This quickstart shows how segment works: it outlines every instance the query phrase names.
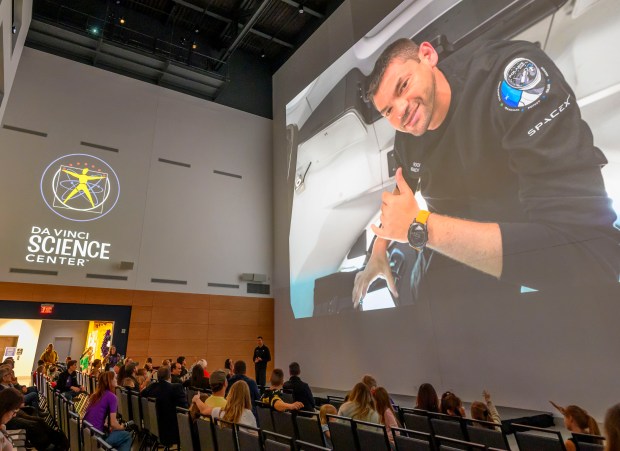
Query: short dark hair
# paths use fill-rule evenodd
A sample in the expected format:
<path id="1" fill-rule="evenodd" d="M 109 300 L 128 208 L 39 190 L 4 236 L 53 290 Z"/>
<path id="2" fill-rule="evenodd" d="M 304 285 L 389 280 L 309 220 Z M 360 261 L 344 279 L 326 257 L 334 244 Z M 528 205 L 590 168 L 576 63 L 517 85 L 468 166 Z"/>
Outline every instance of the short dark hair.
<path id="1" fill-rule="evenodd" d="M 259 339 L 263 340 L 263 337 L 262 336 L 258 336 L 257 339 Z"/>
<path id="2" fill-rule="evenodd" d="M 243 375 L 245 374 L 247 370 L 245 361 L 241 360 L 239 360 L 234 362 L 234 373 Z"/>
<path id="3" fill-rule="evenodd" d="M 390 44 L 381 54 L 375 63 L 373 70 L 367 78 L 366 85 L 367 85 L 366 98 L 370 100 L 374 104 L 373 98 L 377 92 L 385 74 L 387 68 L 393 60 L 398 59 L 405 61 L 410 60 L 420 61 L 419 56 L 419 46 L 408 38 L 401 38 Z"/>
<path id="4" fill-rule="evenodd" d="M 160 366 L 157 372 L 157 377 L 158 381 L 165 381 L 170 379 L 171 378 L 171 374 L 170 367 L 168 366 Z"/>
<path id="5" fill-rule="evenodd" d="M 273 385 L 278 386 L 282 384 L 284 380 L 284 374 L 282 370 L 283 369 L 274 369 L 272 372 L 270 379 L 270 383 Z"/>
<path id="6" fill-rule="evenodd" d="M 295 362 L 291 362 L 289 366 L 289 372 L 291 376 L 298 376 L 300 373 L 301 372 L 299 363 Z"/>
<path id="7" fill-rule="evenodd" d="M 45 362 L 42 360 L 38 360 L 37 365 L 40 365 L 38 366 L 44 365 Z"/>
<path id="8" fill-rule="evenodd" d="M 72 366 L 77 364 L 77 361 L 75 360 L 69 360 L 67 363 L 67 369 Z"/>
<path id="9" fill-rule="evenodd" d="M 186 360 L 185 356 L 179 356 L 178 358 L 177 356 L 176 362 L 182 365 L 182 363 Z"/>

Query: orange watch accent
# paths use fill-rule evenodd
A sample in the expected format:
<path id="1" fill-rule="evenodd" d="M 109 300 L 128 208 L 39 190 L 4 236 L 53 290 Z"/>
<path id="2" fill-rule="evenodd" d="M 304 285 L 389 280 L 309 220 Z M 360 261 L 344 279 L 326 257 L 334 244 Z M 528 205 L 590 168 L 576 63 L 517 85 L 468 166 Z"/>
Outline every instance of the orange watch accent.
<path id="1" fill-rule="evenodd" d="M 427 221 L 429 216 L 430 216 L 430 212 L 426 210 L 419 210 L 418 214 L 415 218 L 415 222 L 422 224 L 426 224 Z"/>

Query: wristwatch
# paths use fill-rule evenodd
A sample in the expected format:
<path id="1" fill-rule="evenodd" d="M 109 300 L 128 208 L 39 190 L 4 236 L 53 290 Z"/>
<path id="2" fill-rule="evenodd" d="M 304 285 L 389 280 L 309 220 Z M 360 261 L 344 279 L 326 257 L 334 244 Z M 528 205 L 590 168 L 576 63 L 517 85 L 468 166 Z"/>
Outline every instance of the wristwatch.
<path id="1" fill-rule="evenodd" d="M 431 212 L 424 210 L 420 210 L 412 223 L 409 228 L 408 233 L 408 242 L 410 246 L 418 251 L 423 250 L 428 240 L 427 220 Z"/>

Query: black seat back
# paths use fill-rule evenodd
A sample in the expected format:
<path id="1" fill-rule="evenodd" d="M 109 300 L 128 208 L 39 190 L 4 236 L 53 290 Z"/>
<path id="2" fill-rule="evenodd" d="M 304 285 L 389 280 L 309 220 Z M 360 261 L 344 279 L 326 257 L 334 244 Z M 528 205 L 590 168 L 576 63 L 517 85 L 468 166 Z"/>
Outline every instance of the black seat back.
<path id="1" fill-rule="evenodd" d="M 520 451 L 566 451 L 562 437 L 560 432 L 531 426 L 516 424 L 512 424 L 512 426 L 517 443 Z"/>
<path id="2" fill-rule="evenodd" d="M 357 441 L 360 451 L 391 451 L 390 443 L 387 434 L 385 426 L 379 424 L 356 420 L 353 420 L 355 433 L 357 437 Z"/>
<path id="3" fill-rule="evenodd" d="M 272 415 L 275 432 L 289 437 L 296 437 L 294 421 L 292 413 L 288 412 L 280 412 L 273 409 Z"/>
<path id="4" fill-rule="evenodd" d="M 262 451 L 262 447 L 260 429 L 249 426 L 244 425 L 236 424 L 236 431 L 239 448 L 240 451 Z"/>
<path id="5" fill-rule="evenodd" d="M 193 435 L 192 421 L 189 415 L 189 411 L 183 408 L 177 407 L 177 414 L 176 414 L 179 433 L 180 445 L 180 449 L 184 451 L 191 451 L 195 448 L 193 440 Z"/>
<path id="6" fill-rule="evenodd" d="M 503 431 L 495 429 L 495 427 L 500 428 L 500 426 L 493 423 L 478 421 L 467 425 L 467 429 L 469 441 L 486 445 L 488 447 L 505 450 L 510 450 L 507 438 Z"/>
<path id="7" fill-rule="evenodd" d="M 328 421 L 328 426 L 334 451 L 354 451 L 359 449 L 357 444 L 355 432 L 355 426 L 350 418 L 332 415 L 327 415 Z M 330 419 L 334 419 L 331 422 Z"/>
<path id="8" fill-rule="evenodd" d="M 273 421 L 271 407 L 265 404 L 261 403 L 257 403 L 257 408 L 258 424 L 261 429 L 268 431 L 275 432 L 274 422 Z"/>
<path id="9" fill-rule="evenodd" d="M 212 418 L 214 425 L 217 447 L 218 451 L 238 451 L 236 432 L 234 423 L 229 422 L 218 418 Z"/>
<path id="10" fill-rule="evenodd" d="M 395 446 L 397 451 L 433 451 L 433 443 L 431 434 L 422 432 L 399 428 L 392 427 L 391 431 L 393 435 Z"/>
<path id="11" fill-rule="evenodd" d="M 295 447 L 294 438 L 273 432 L 263 430 L 264 447 L 265 451 L 295 451 Z"/>
<path id="12" fill-rule="evenodd" d="M 200 418 L 196 421 L 196 425 L 199 441 L 201 451 L 216 451 L 217 449 L 214 428 L 213 423 L 208 419 Z"/>
<path id="13" fill-rule="evenodd" d="M 322 430 L 319 415 L 307 413 L 309 414 L 303 413 L 298 413 L 295 418 L 299 440 L 321 446 L 325 446 L 324 436 Z"/>

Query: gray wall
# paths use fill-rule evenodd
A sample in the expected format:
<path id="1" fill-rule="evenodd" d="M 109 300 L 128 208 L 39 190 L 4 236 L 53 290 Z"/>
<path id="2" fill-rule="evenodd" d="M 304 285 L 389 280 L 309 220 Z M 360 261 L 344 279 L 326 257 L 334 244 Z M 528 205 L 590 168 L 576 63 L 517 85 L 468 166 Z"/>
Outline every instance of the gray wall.
<path id="1" fill-rule="evenodd" d="M 484 298 L 473 290 L 457 299 L 437 299 L 402 308 L 295 320 L 290 305 L 289 282 L 289 248 L 290 202 L 294 180 L 287 180 L 287 152 L 285 134 L 285 105 L 394 8 L 394 3 L 347 0 L 274 76 L 274 136 L 274 287 L 275 301 L 276 367 L 284 367 L 294 360 L 300 362 L 304 379 L 313 386 L 349 389 L 366 373 L 371 373 L 392 393 L 415 395 L 419 384 L 432 382 L 439 392 L 452 389 L 466 401 L 480 399 L 482 390 L 488 388 L 497 404 L 550 411 L 549 398 L 559 403 L 581 405 L 600 420 L 609 406 L 620 398 L 620 387 L 614 377 L 620 370 L 616 349 L 620 341 L 617 319 L 620 313 L 620 290 L 598 291 L 596 287 L 580 292 L 568 290 L 558 293 L 550 299 L 531 292 L 517 300 Z"/>
<path id="2" fill-rule="evenodd" d="M 57 320 L 43 320 L 39 336 L 33 369 L 36 369 L 36 364 L 39 358 L 49 343 L 54 343 L 54 337 L 73 337 L 70 355 L 74 360 L 79 360 L 84 348 L 88 331 L 89 321 L 81 321 L 73 320 L 69 321 Z M 59 361 L 64 362 L 66 355 L 59 355 Z"/>
<path id="3" fill-rule="evenodd" d="M 272 274 L 271 121 L 263 118 L 34 50 L 25 48 L 3 124 L 45 133 L 46 137 L 0 129 L 0 146 L 3 163 L 0 168 L 0 203 L 12 211 L 0 219 L 1 279 L 6 281 L 233 295 L 246 295 L 246 284 L 238 279 L 241 273 Z M 120 180 L 120 196 L 116 207 L 102 219 L 83 223 L 68 221 L 51 212 L 43 202 L 39 186 L 43 170 L 58 157 L 75 153 L 86 153 L 102 159 L 114 168 Z M 90 261 L 85 267 L 29 263 L 24 260 L 32 226 L 89 232 L 91 239 L 111 244 L 109 260 Z M 10 267 L 58 271 L 57 277 L 11 273 Z M 128 281 L 85 278 L 88 273 L 128 277 Z M 188 281 L 185 286 L 151 283 L 152 278 Z M 120 270 L 120 261 L 136 262 L 133 271 Z M 86 146 L 81 141 L 118 149 L 114 152 Z M 188 164 L 191 168 L 159 162 L 160 158 Z M 212 287 L 209 283 L 236 285 L 240 288 Z M 216 174 L 215 170 L 240 176 L 234 177 Z"/>

